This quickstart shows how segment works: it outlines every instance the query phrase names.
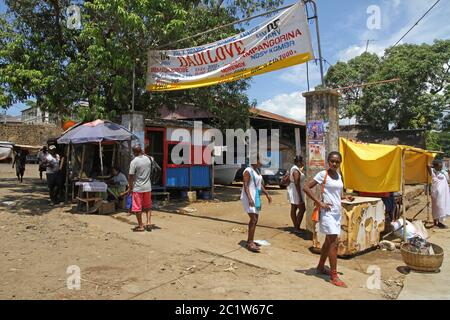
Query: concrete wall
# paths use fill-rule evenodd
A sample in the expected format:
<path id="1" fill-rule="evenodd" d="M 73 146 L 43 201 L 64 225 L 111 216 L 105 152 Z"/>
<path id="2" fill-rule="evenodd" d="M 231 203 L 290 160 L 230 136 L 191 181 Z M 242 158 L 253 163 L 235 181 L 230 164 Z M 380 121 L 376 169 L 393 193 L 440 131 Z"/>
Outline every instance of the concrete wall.
<path id="1" fill-rule="evenodd" d="M 0 123 L 0 141 L 7 141 L 12 142 L 16 144 L 35 145 L 43 145 L 47 143 L 47 139 L 52 138 L 59 137 L 63 131 L 60 127 L 50 124 L 34 124 L 12 123 Z"/>
<path id="2" fill-rule="evenodd" d="M 404 130 L 382 131 L 378 131 L 368 128 L 370 127 L 359 125 L 352 125 L 348 126 L 340 126 L 340 137 L 356 140 L 367 143 L 373 143 L 391 145 L 406 145 L 426 149 L 426 131 L 421 129 L 415 130 Z"/>

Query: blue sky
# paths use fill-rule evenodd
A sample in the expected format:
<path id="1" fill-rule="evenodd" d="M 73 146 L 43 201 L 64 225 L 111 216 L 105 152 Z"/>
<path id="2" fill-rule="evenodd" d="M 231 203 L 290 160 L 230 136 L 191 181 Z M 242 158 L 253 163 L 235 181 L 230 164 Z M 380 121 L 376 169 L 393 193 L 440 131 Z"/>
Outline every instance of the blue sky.
<path id="1" fill-rule="evenodd" d="M 364 52 L 366 48 L 366 39 L 374 40 L 369 45 L 368 51 L 382 55 L 385 48 L 394 44 L 426 11 L 436 0 L 317 0 L 323 57 L 332 64 L 338 61 L 346 61 Z M 307 90 L 305 64 L 292 67 L 254 77 L 251 82 L 251 88 L 247 91 L 250 99 L 256 99 L 259 108 L 303 121 L 305 117 L 305 103 L 301 93 Z M 432 43 L 434 39 L 450 39 L 450 24 L 447 19 L 450 15 L 450 1 L 442 0 L 409 34 L 401 43 Z M 373 5 L 378 6 L 381 14 L 380 29 L 369 30 L 366 23 L 372 13 L 367 13 L 368 8 Z M 312 88 L 320 82 L 319 67 L 310 62 L 310 83 Z M 8 110 L 9 114 L 15 115 L 19 114 L 24 105 L 16 105 Z M 314 24 L 310 25 L 316 57 L 318 57 L 316 46 Z M 0 0 L 0 11 L 5 11 L 4 2 Z M 290 4 L 296 2 L 295 0 L 286 0 L 284 4 Z M 261 18 L 256 20 L 252 24 L 265 20 Z M 329 66 L 325 63 L 325 71 Z"/>

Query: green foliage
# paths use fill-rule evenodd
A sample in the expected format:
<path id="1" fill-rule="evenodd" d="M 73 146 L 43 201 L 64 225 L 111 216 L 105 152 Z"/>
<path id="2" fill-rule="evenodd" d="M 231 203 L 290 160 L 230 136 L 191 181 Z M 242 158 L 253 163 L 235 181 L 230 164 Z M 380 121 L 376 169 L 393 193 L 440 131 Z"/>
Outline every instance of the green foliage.
<path id="1" fill-rule="evenodd" d="M 244 93 L 248 86 L 249 80 L 197 89 L 160 93 L 150 93 L 145 90 L 147 50 L 177 40 L 253 14 L 259 10 L 268 10 L 280 4 L 283 0 L 241 0 L 237 1 L 197 0 L 174 1 L 170 0 L 93 0 L 89 1 L 51 0 L 5 0 L 9 12 L 0 18 L 0 105 L 7 108 L 16 102 L 36 98 L 36 106 L 64 117 L 75 113 L 87 121 L 97 117 L 111 118 L 130 109 L 132 98 L 132 79 L 134 66 L 136 71 L 135 109 L 154 115 L 160 106 L 171 108 L 180 103 L 192 103 L 213 113 L 217 117 L 219 126 L 231 125 L 235 126 L 245 121 L 250 103 Z M 232 26 L 207 35 L 178 43 L 168 49 L 199 45 L 235 34 L 239 31 Z M 79 31 L 66 28 L 66 7 L 73 4 L 81 5 L 82 27 Z M 90 107 L 74 107 L 82 100 L 89 101 Z"/>
<path id="2" fill-rule="evenodd" d="M 376 129 L 388 130 L 389 124 L 393 124 L 396 129 L 420 128 L 431 129 L 439 129 L 441 125 L 439 121 L 443 119 L 445 110 L 450 102 L 450 72 L 450 40 L 440 40 L 431 45 L 415 45 L 407 44 L 387 49 L 384 56 L 380 58 L 373 54 L 365 53 L 345 63 L 339 62 L 328 70 L 326 77 L 327 86 L 336 88 L 357 85 L 369 82 L 400 78 L 398 82 L 387 83 L 355 88 L 343 91 L 340 112 L 342 117 L 354 117 L 362 124 L 367 124 Z"/>
<path id="3" fill-rule="evenodd" d="M 450 131 L 439 131 L 441 132 L 433 131 L 429 131 L 431 132 L 427 132 L 426 141 L 426 148 L 429 150 L 436 151 L 440 151 L 445 152 L 443 156 L 448 157 L 450 157 Z M 441 154 L 440 157 L 442 156 Z"/>

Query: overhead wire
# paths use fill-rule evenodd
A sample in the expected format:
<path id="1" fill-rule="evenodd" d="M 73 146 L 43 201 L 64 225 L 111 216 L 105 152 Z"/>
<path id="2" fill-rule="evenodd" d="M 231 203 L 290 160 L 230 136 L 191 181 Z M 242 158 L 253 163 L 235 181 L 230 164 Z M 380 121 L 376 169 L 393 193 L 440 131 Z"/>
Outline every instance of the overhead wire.
<path id="1" fill-rule="evenodd" d="M 410 31 L 414 29 L 425 16 L 442 0 L 437 0 L 425 13 L 424 15 L 420 17 L 418 21 L 416 21 L 414 25 L 392 46 L 394 47 L 402 41 Z"/>

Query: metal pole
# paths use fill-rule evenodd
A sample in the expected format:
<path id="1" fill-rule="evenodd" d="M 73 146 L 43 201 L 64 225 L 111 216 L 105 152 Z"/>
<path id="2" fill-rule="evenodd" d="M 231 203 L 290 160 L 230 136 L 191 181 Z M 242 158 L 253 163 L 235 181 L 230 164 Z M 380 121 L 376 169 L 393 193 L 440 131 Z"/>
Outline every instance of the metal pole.
<path id="1" fill-rule="evenodd" d="M 133 70 L 132 87 L 132 107 L 131 109 L 134 113 L 135 101 L 135 70 L 136 60 L 134 60 L 133 63 Z"/>
<path id="2" fill-rule="evenodd" d="M 66 167 L 65 178 L 65 204 L 69 203 L 68 202 L 69 183 L 69 172 L 70 158 L 69 160 L 70 154 L 71 145 L 70 142 L 67 146 L 66 153 L 66 158 L 65 163 Z"/>
<path id="3" fill-rule="evenodd" d="M 310 91 L 310 87 L 309 74 L 309 64 L 307 60 L 306 64 L 306 68 L 307 82 L 307 88 L 308 92 Z"/>
<path id="4" fill-rule="evenodd" d="M 101 142 L 99 142 L 99 149 L 100 161 L 101 169 L 102 179 L 104 176 L 104 172 L 103 161 L 102 146 Z"/>
<path id="5" fill-rule="evenodd" d="M 304 0 L 304 4 L 311 3 L 313 6 L 314 12 L 314 16 L 307 19 L 315 19 L 316 31 L 318 48 L 319 56 L 319 62 L 322 86 L 325 87 L 324 78 L 323 65 L 323 61 L 321 47 L 320 38 L 319 25 L 317 11 L 317 6 L 314 0 Z"/>

